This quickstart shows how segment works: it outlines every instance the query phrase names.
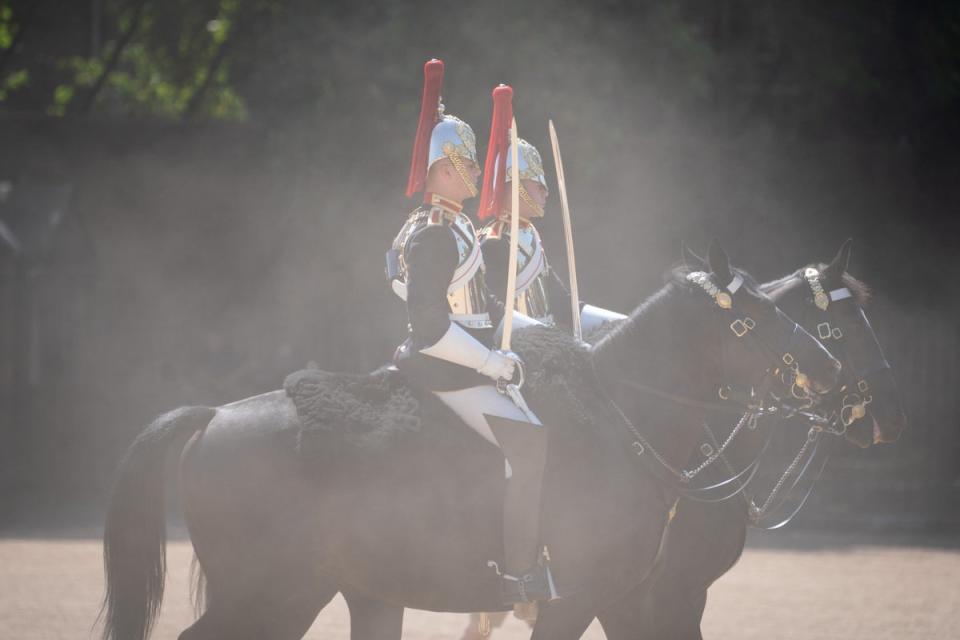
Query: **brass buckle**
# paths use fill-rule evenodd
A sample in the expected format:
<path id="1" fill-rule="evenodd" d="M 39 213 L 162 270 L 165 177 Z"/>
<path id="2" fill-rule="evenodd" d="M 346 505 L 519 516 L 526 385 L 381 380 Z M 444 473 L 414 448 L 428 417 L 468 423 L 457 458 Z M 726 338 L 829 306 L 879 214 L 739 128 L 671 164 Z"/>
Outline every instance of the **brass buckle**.
<path id="1" fill-rule="evenodd" d="M 740 338 L 744 336 L 749 331 L 755 328 L 756 324 L 754 320 L 748 316 L 743 319 L 736 319 L 730 324 L 730 328 L 737 337 Z"/>
<path id="2" fill-rule="evenodd" d="M 822 340 L 829 339 L 832 334 L 831 328 L 828 322 L 823 322 L 817 325 L 818 336 Z"/>
<path id="3" fill-rule="evenodd" d="M 745 323 L 740 319 L 736 319 L 730 324 L 730 328 L 735 335 L 739 338 L 741 338 L 748 333 L 749 330 Z"/>

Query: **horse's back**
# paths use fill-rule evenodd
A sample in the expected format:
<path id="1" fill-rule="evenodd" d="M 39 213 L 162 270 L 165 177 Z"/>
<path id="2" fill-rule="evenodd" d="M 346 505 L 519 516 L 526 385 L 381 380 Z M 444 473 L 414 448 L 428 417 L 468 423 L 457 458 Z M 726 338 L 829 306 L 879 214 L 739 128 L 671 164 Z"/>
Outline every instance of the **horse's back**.
<path id="1" fill-rule="evenodd" d="M 281 389 L 216 407 L 214 416 L 205 429 L 197 433 L 185 448 L 181 458 L 181 489 L 189 523 L 219 511 L 234 513 L 238 510 L 253 517 L 272 511 L 277 491 L 288 491 L 298 483 L 296 450 L 299 427 L 295 408 Z"/>

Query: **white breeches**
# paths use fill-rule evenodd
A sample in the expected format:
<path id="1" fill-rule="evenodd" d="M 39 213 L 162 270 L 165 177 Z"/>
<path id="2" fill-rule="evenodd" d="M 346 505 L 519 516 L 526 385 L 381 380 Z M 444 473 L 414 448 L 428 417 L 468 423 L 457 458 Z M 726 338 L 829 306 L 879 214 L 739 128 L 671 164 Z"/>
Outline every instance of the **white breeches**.
<path id="1" fill-rule="evenodd" d="M 490 443 L 499 448 L 501 448 L 487 421 L 484 414 L 522 422 L 531 422 L 509 397 L 498 392 L 493 385 L 484 385 L 455 391 L 443 392 L 432 392 L 439 398 L 469 426 Z M 505 475 L 509 478 L 511 474 L 510 466 L 506 461 Z M 536 425 L 542 426 L 540 420 L 534 415 Z"/>

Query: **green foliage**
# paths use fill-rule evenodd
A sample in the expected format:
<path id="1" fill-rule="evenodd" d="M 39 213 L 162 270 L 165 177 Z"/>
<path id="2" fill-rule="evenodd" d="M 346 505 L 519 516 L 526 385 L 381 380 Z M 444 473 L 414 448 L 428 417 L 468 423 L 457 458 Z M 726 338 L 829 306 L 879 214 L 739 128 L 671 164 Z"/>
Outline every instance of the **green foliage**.
<path id="1" fill-rule="evenodd" d="M 950 0 L 934 0 L 915 6 L 895 0 L 795 3 L 772 0 L 598 0 L 590 4 L 567 0 L 531 0 L 511 7 L 508 21 L 497 3 L 359 3 L 343 0 L 103 0 L 99 44 L 91 51 L 90 39 L 75 28 L 90 23 L 87 3 L 62 3 L 46 48 L 11 49 L 35 0 L 0 0 L 0 55 L 0 100 L 5 108 L 64 115 L 92 110 L 107 114 L 221 120 L 304 118 L 358 117 L 361 105 L 377 110 L 384 122 L 415 117 L 415 69 L 432 54 L 449 60 L 451 106 L 462 113 L 464 101 L 456 96 L 479 96 L 473 88 L 507 80 L 525 88 L 516 98 L 522 110 L 527 96 L 535 94 L 557 116 L 575 118 L 578 110 L 612 117 L 626 110 L 646 109 L 643 117 L 668 122 L 675 116 L 716 118 L 718 125 L 736 127 L 760 120 L 789 135 L 828 134 L 831 128 L 868 131 L 904 129 L 933 130 L 931 116 L 949 124 L 947 115 L 960 104 L 960 5 Z M 618 145 L 622 139 L 599 132 L 597 149 Z"/>
<path id="2" fill-rule="evenodd" d="M 23 68 L 6 75 L 0 82 L 0 102 L 4 101 L 10 93 L 26 86 L 29 82 L 29 72 Z"/>
<path id="3" fill-rule="evenodd" d="M 6 52 L 12 46 L 20 26 L 14 19 L 13 10 L 8 1 L 4 0 L 0 2 L 0 51 Z M 28 85 L 31 76 L 27 69 L 19 69 L 5 74 L 0 74 L 0 102 L 5 101 L 11 93 Z"/>
<path id="4" fill-rule="evenodd" d="M 69 85 L 59 85 L 54 89 L 53 102 L 47 107 L 46 114 L 53 116 L 62 116 L 66 115 L 67 109 L 75 93 L 74 87 Z"/>
<path id="5" fill-rule="evenodd" d="M 107 4 L 105 11 L 107 41 L 96 56 L 74 55 L 61 57 L 55 66 L 65 76 L 62 81 L 51 88 L 51 100 L 44 110 L 50 115 L 63 116 L 78 108 L 96 90 L 94 108 L 114 113 L 144 115 L 178 120 L 188 115 L 221 120 L 241 120 L 247 117 L 244 101 L 231 85 L 229 71 L 230 61 L 221 49 L 228 46 L 242 4 L 241 0 L 175 0 L 164 4 L 147 2 L 139 13 L 130 3 Z"/>
<path id="6" fill-rule="evenodd" d="M 17 24 L 13 18 L 13 11 L 8 2 L 0 2 L 0 50 L 5 50 L 11 47 L 18 28 Z"/>

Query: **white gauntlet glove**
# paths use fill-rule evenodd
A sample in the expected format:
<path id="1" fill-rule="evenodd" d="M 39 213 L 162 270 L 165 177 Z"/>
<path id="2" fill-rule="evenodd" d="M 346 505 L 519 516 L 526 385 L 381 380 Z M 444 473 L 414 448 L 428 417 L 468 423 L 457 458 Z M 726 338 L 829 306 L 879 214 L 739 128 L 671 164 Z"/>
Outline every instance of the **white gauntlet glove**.
<path id="1" fill-rule="evenodd" d="M 523 372 L 522 363 L 519 356 L 511 352 L 491 350 L 468 333 L 455 322 L 451 322 L 447 331 L 441 339 L 428 347 L 421 349 L 421 353 L 471 368 L 495 381 L 511 382 L 518 373 L 522 384 Z"/>
<path id="2" fill-rule="evenodd" d="M 489 377 L 495 381 L 503 380 L 508 381 L 512 380 L 519 362 L 519 358 L 515 354 L 491 349 L 483 365 L 477 369 L 478 372 Z"/>

